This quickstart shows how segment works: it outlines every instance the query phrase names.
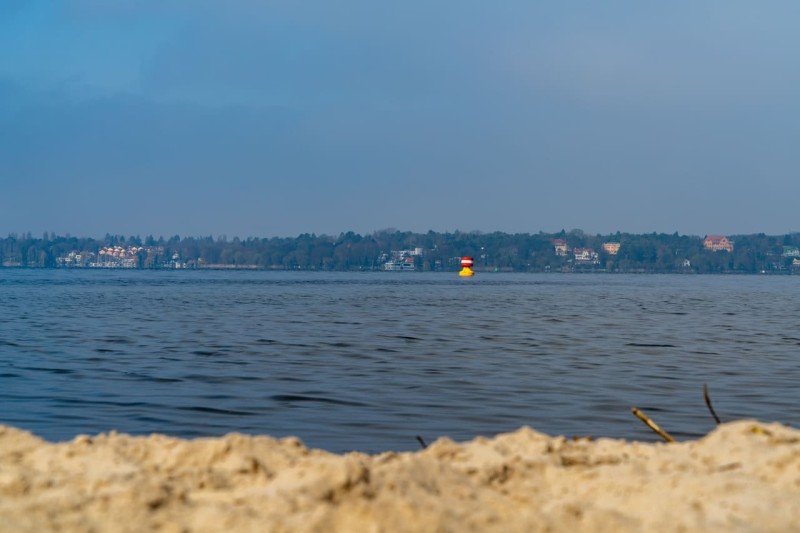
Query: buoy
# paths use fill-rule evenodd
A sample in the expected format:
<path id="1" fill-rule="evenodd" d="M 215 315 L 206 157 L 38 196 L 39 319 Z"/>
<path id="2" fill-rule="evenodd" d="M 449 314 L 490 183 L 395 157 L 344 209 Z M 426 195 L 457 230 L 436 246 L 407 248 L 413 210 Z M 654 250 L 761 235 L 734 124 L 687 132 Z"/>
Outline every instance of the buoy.
<path id="1" fill-rule="evenodd" d="M 473 266 L 473 258 L 466 256 L 461 258 L 461 263 L 462 269 L 459 273 L 459 276 L 464 277 L 469 277 L 474 276 L 474 272 L 471 267 Z"/>

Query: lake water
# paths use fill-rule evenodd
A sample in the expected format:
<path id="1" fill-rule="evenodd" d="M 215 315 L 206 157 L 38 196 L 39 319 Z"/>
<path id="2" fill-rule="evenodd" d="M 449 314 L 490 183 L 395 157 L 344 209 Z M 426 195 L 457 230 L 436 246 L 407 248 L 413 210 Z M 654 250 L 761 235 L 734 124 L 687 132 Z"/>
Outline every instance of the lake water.
<path id="1" fill-rule="evenodd" d="M 550 434 L 603 436 L 658 440 L 629 410 L 637 405 L 678 439 L 701 436 L 715 425 L 703 401 L 702 386 L 708 383 L 715 408 L 724 421 L 748 416 L 798 426 L 800 413 L 800 277 L 637 275 L 485 274 L 462 280 L 454 274 L 183 271 L 35 270 L 0 269 L 0 423 L 26 428 L 49 440 L 67 440 L 78 434 L 116 430 L 137 434 L 157 432 L 184 437 L 219 435 L 234 431 L 277 436 L 298 435 L 307 445 L 339 452 L 354 449 L 370 452 L 417 449 L 416 434 L 429 441 L 443 435 L 459 440 L 510 431 L 526 424 Z"/>

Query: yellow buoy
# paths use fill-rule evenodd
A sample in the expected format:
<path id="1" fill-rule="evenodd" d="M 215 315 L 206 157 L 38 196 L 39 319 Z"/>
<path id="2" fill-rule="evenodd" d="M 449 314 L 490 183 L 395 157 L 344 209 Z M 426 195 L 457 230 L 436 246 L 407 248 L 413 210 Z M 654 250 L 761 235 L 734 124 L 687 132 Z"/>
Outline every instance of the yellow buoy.
<path id="1" fill-rule="evenodd" d="M 459 276 L 464 277 L 469 277 L 474 276 L 474 272 L 471 267 L 473 266 L 473 258 L 466 256 L 461 258 L 461 263 L 462 269 L 459 273 Z"/>

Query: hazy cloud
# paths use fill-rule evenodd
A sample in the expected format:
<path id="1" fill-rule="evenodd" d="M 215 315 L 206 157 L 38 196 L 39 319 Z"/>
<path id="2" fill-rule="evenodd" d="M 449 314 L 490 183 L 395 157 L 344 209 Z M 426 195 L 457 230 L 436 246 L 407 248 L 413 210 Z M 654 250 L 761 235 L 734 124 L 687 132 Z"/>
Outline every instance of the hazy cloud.
<path id="1" fill-rule="evenodd" d="M 800 191 L 794 172 L 800 162 L 795 146 L 800 133 L 798 40 L 793 24 L 800 8 L 787 1 L 756 6 L 737 1 L 654 5 L 629 2 L 552 4 L 415 2 L 380 4 L 365 1 L 319 2 L 72 0 L 57 7 L 40 1 L 24 5 L 0 40 L 0 66 L 6 74 L 0 85 L 0 162 L 6 194 L 0 213 L 0 229 L 43 231 L 260 235 L 373 230 L 380 228 L 532 231 L 579 227 L 591 232 L 622 231 L 740 232 L 793 230 L 794 198 Z"/>

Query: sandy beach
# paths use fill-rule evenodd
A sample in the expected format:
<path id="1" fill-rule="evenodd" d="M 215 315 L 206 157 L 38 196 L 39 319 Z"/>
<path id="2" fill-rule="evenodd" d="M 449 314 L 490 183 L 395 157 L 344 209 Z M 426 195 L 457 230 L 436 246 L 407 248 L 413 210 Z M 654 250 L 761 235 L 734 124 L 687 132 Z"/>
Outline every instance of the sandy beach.
<path id="1" fill-rule="evenodd" d="M 700 440 L 676 444 L 555 438 L 526 428 L 490 439 L 480 438 L 460 444 L 443 438 L 416 453 L 350 454 L 338 455 L 306 448 L 299 440 L 232 434 L 219 438 L 185 440 L 158 435 L 138 437 L 114 433 L 79 437 L 65 443 L 48 443 L 25 431 L 0 425 L 0 531 L 503 531 L 800 531 L 800 430 L 750 420 L 724 424 Z"/>

